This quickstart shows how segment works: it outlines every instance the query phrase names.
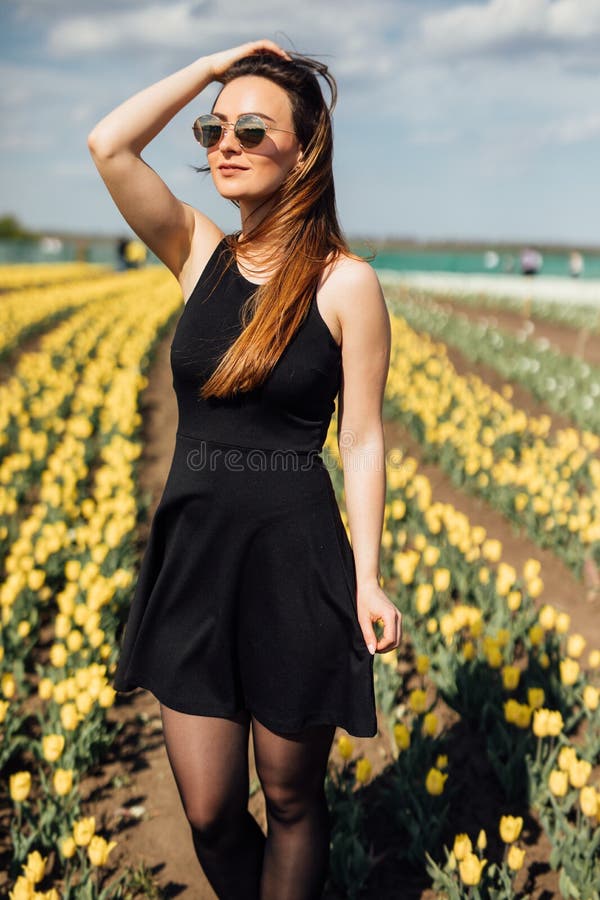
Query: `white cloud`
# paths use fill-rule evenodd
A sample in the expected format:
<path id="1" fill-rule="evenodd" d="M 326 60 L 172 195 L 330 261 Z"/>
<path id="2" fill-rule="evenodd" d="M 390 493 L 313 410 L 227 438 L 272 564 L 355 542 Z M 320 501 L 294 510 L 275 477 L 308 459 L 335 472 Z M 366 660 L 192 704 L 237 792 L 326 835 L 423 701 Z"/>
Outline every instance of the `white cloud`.
<path id="1" fill-rule="evenodd" d="M 542 142 L 549 142 L 563 144 L 574 144 L 593 139 L 600 136 L 600 113 L 594 112 L 576 117 L 571 116 L 544 129 L 541 136 Z"/>
<path id="2" fill-rule="evenodd" d="M 582 43 L 587 44 L 600 36 L 600 0 L 490 0 L 485 4 L 462 4 L 448 10 L 426 14 L 421 21 L 421 33 L 424 44 L 430 53 L 444 55 L 475 55 L 488 51 L 528 52 Z"/>

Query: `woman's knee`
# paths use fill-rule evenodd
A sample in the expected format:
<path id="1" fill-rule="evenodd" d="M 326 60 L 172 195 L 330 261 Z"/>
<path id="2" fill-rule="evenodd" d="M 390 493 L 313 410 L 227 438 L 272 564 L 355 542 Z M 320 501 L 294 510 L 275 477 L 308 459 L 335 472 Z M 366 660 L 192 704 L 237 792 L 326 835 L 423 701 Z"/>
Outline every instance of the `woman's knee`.
<path id="1" fill-rule="evenodd" d="M 291 825 L 296 824 L 317 807 L 326 805 L 323 785 L 315 786 L 308 790 L 306 784 L 303 788 L 297 789 L 279 785 L 262 784 L 268 816 L 282 824 Z"/>
<path id="2" fill-rule="evenodd" d="M 241 826 L 247 810 L 227 808 L 194 798 L 194 799 L 184 803 L 184 811 L 187 819 L 196 836 L 205 845 L 222 844 L 235 837 Z"/>

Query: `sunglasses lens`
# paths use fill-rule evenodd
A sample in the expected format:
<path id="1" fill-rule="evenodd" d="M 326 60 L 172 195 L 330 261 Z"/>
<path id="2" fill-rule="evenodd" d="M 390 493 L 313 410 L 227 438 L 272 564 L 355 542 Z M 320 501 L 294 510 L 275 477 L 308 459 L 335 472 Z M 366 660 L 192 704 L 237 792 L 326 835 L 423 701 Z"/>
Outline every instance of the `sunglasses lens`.
<path id="1" fill-rule="evenodd" d="M 221 139 L 222 127 L 218 119 L 212 116 L 199 116 L 194 123 L 193 128 L 194 135 L 196 139 L 203 147 L 208 148 L 215 145 Z"/>
<path id="2" fill-rule="evenodd" d="M 266 135 L 266 128 L 264 123 L 259 117 L 248 115 L 250 116 L 241 116 L 235 126 L 235 133 L 242 146 L 249 148 L 258 146 Z"/>

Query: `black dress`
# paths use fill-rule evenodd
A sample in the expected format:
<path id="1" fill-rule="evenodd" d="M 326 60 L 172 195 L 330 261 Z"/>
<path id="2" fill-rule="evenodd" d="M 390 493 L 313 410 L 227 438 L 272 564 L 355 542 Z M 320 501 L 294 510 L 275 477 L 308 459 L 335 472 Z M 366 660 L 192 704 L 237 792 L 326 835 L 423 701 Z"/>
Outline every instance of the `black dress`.
<path id="1" fill-rule="evenodd" d="M 121 644 L 113 685 L 120 692 L 146 687 L 163 705 L 188 714 L 231 717 L 244 707 L 272 731 L 293 732 L 313 724 L 337 724 L 354 736 L 374 736 L 377 732 L 372 660 L 357 619 L 355 559 L 340 514 L 331 479 L 321 453 L 340 385 L 341 351 L 312 298 L 311 309 L 263 385 L 234 399 L 198 398 L 198 389 L 215 368 L 219 358 L 241 331 L 240 308 L 255 286 L 242 276 L 236 264 L 224 267 L 229 250 L 223 237 L 211 257 L 179 318 L 171 348 L 171 365 L 179 415 L 175 450 L 163 494 L 155 513 Z"/>

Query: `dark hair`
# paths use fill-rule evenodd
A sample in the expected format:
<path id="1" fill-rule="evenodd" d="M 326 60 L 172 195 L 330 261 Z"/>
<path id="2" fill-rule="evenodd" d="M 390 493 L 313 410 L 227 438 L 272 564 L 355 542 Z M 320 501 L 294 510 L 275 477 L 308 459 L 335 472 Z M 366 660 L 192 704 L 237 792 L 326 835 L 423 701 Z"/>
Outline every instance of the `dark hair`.
<path id="1" fill-rule="evenodd" d="M 250 390 L 262 382 L 276 363 L 307 313 L 325 264 L 343 254 L 361 259 L 352 254 L 341 232 L 336 209 L 333 173 L 333 141 L 331 115 L 337 100 L 337 84 L 325 64 L 294 51 L 289 51 L 291 61 L 263 51 L 238 59 L 221 77 L 224 87 L 238 77 L 250 75 L 263 77 L 279 85 L 288 94 L 296 134 L 303 149 L 301 163 L 292 169 L 276 192 L 274 203 L 263 219 L 238 241 L 238 234 L 227 236 L 232 258 L 239 250 L 261 241 L 261 257 L 267 271 L 276 271 L 269 281 L 260 285 L 243 306 L 244 329 L 238 338 L 227 350 L 215 371 L 201 389 L 202 396 L 228 396 L 238 391 Z M 331 95 L 329 105 L 325 100 L 316 76 L 325 78 Z M 262 254 L 265 245 L 272 250 L 268 256 Z"/>

